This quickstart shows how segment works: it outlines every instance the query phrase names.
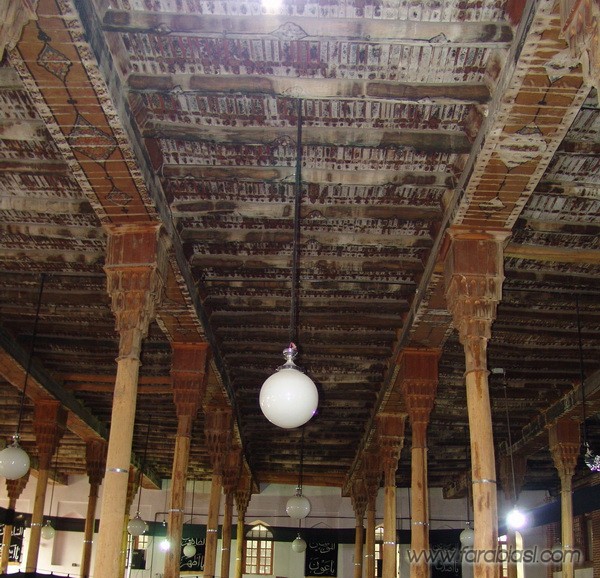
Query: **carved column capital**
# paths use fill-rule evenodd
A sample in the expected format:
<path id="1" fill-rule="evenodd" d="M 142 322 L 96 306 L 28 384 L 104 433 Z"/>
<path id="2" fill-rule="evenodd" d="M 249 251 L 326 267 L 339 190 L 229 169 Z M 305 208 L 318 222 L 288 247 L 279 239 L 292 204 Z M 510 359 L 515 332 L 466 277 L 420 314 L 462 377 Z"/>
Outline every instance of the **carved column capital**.
<path id="1" fill-rule="evenodd" d="M 104 476 L 106 466 L 107 446 L 107 441 L 100 439 L 94 439 L 86 441 L 86 469 L 90 484 L 98 486 L 102 483 Z"/>
<path id="2" fill-rule="evenodd" d="M 207 406 L 205 413 L 204 431 L 205 433 L 207 446 L 213 467 L 215 473 L 222 474 L 222 470 L 224 463 L 224 458 L 230 447 L 232 428 L 232 412 L 229 407 L 217 406 Z"/>
<path id="3" fill-rule="evenodd" d="M 503 456 L 500 461 L 499 468 L 499 475 L 503 491 L 505 495 L 505 499 L 510 502 L 517 498 L 521 491 L 525 478 L 527 464 L 527 460 L 526 456 L 516 454 L 512 456 L 512 461 L 510 455 Z M 513 478 L 513 464 L 514 466 L 514 481 Z"/>
<path id="4" fill-rule="evenodd" d="M 242 462 L 242 452 L 240 447 L 237 446 L 230 449 L 225 456 L 223 468 L 223 489 L 226 494 L 230 494 L 234 492 L 238 484 L 241 472 Z"/>
<path id="5" fill-rule="evenodd" d="M 28 470 L 26 474 L 20 478 L 16 479 L 6 479 L 6 484 L 8 496 L 10 502 L 16 502 L 27 484 L 29 480 L 30 474 L 30 470 Z"/>
<path id="6" fill-rule="evenodd" d="M 150 322 L 154 318 L 157 306 L 162 298 L 168 261 L 168 239 L 159 225 L 155 224 L 113 226 L 109 228 L 109 234 L 105 270 L 107 277 L 107 290 L 111 298 L 112 309 L 116 319 L 116 329 L 121 335 L 119 356 L 139 358 L 140 338 L 146 336 Z"/>
<path id="7" fill-rule="evenodd" d="M 386 486 L 395 486 L 395 474 L 398 467 L 398 463 L 404 442 L 404 429 L 406 414 L 379 414 L 377 417 L 377 435 L 382 467 Z"/>
<path id="8" fill-rule="evenodd" d="M 382 473 L 379 454 L 377 450 L 371 449 L 366 451 L 363 457 L 363 471 L 365 488 L 369 505 L 374 505 L 378 493 L 381 485 Z"/>
<path id="9" fill-rule="evenodd" d="M 579 423 L 569 418 L 562 418 L 549 427 L 549 445 L 554 464 L 561 478 L 571 478 L 574 474 L 577 461 L 580 451 L 580 434 Z"/>
<path id="10" fill-rule="evenodd" d="M 50 470 L 52 457 L 64 433 L 66 426 L 67 412 L 57 400 L 40 400 L 35 403 L 33 427 L 35 433 L 39 459 L 39 469 Z"/>
<path id="11" fill-rule="evenodd" d="M 243 471 L 240 476 L 237 487 L 235 490 L 235 500 L 239 518 L 243 518 L 248 507 L 252 492 L 251 489 L 251 479 L 247 472 Z"/>
<path id="12" fill-rule="evenodd" d="M 399 356 L 398 365 L 399 369 L 397 377 L 406 405 L 412 428 L 412 447 L 426 447 L 425 437 L 431 411 L 433 407 L 438 383 L 438 362 L 441 351 L 434 349 L 418 349 L 406 348 Z"/>
<path id="13" fill-rule="evenodd" d="M 364 517 L 368 501 L 368 495 L 367 486 L 364 477 L 359 477 L 353 482 L 351 489 L 351 500 L 357 521 L 362 521 Z"/>
<path id="14" fill-rule="evenodd" d="M 171 376 L 174 401 L 178 417 L 184 416 L 195 417 L 202 401 L 206 386 L 207 364 L 209 356 L 209 347 L 207 343 L 172 343 L 172 357 Z"/>

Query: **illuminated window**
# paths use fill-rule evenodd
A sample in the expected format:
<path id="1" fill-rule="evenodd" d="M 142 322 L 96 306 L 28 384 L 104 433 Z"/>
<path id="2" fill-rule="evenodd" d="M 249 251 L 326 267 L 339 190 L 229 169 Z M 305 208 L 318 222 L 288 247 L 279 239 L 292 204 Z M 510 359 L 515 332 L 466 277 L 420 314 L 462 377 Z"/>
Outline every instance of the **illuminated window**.
<path id="1" fill-rule="evenodd" d="M 375 533 L 375 577 L 380 578 L 382 575 L 382 549 L 384 537 L 384 533 L 383 526 L 376 526 Z"/>
<path id="2" fill-rule="evenodd" d="M 247 574 L 268 575 L 272 574 L 273 560 L 273 534 L 266 526 L 260 523 L 256 523 L 250 531 L 246 535 L 244 559 L 244 568 L 243 572 Z"/>
<path id="3" fill-rule="evenodd" d="M 502 553 L 501 578 L 508 578 L 509 575 L 508 560 L 510 554 L 507 535 L 499 536 L 498 540 Z M 516 568 L 517 578 L 524 578 L 524 564 L 521 556 L 518 556 L 515 564 Z M 523 550 L 523 539 L 521 533 L 515 530 L 515 543 L 513 547 L 518 552 Z"/>

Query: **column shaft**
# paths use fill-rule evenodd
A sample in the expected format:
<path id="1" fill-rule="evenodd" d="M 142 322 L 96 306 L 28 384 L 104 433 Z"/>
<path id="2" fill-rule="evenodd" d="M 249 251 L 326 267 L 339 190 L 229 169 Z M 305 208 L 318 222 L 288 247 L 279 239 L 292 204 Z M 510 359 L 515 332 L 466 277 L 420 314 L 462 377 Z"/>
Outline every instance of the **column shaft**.
<path id="1" fill-rule="evenodd" d="M 363 549 L 364 531 L 363 522 L 362 518 L 358 519 L 357 517 L 355 529 L 355 536 L 354 559 L 354 578 L 362 578 L 362 563 Z"/>
<path id="2" fill-rule="evenodd" d="M 238 506 L 238 514 L 236 532 L 236 548 L 235 569 L 234 578 L 242 578 L 243 572 L 243 559 L 245 535 L 244 529 L 245 521 L 244 511 L 241 513 Z"/>
<path id="3" fill-rule="evenodd" d="M 4 524 L 4 532 L 3 536 L 2 549 L 0 561 L 0 573 L 5 574 L 7 571 L 9 559 L 9 551 L 11 543 L 11 536 L 13 528 L 12 522 L 11 524 Z M 9 499 L 8 510 L 14 514 L 14 512 L 16 505 L 16 499 Z"/>
<path id="4" fill-rule="evenodd" d="M 224 515 L 222 530 L 221 567 L 221 577 L 229 577 L 231 553 L 232 531 L 233 501 L 233 492 L 227 492 L 225 496 Z"/>
<path id="5" fill-rule="evenodd" d="M 207 523 L 205 553 L 204 578 L 214 578 L 216 566 L 216 559 L 218 539 L 218 524 L 222 485 L 222 475 L 213 471 L 212 479 Z"/>
<path id="6" fill-rule="evenodd" d="M 365 544 L 365 578 L 375 578 L 375 534 L 376 516 L 375 499 L 370 498 L 367 508 L 367 522 Z"/>
<path id="7" fill-rule="evenodd" d="M 95 516 L 98 498 L 98 485 L 93 482 L 90 486 L 87 508 L 84 532 L 83 546 L 81 562 L 81 578 L 89 578 L 90 574 L 92 549 L 95 521 Z"/>

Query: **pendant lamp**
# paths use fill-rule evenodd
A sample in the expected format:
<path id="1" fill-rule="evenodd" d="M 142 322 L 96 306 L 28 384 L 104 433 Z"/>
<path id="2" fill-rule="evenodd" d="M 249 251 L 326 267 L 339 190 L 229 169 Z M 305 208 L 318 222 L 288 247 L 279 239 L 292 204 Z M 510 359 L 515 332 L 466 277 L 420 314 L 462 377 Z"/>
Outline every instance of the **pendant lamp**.
<path id="1" fill-rule="evenodd" d="M 55 536 L 55 530 L 51 522 L 53 500 L 54 490 L 56 483 L 58 468 L 58 447 L 57 447 L 55 459 L 54 476 L 54 481 L 52 486 L 50 503 L 49 508 L 49 514 L 44 525 L 41 530 L 41 537 L 46 540 L 52 540 Z"/>
<path id="2" fill-rule="evenodd" d="M 307 517 L 311 509 L 311 504 L 307 497 L 302 495 L 303 467 L 304 428 L 303 428 L 301 439 L 300 461 L 299 474 L 299 480 L 295 495 L 289 498 L 286 505 L 286 512 L 292 519 L 302 519 Z"/>
<path id="3" fill-rule="evenodd" d="M 513 494 L 513 507 L 508 513 L 506 517 L 506 523 L 508 527 L 513 530 L 518 530 L 524 527 L 527 522 L 527 517 L 517 506 L 518 497 L 517 492 L 513 452 L 509 410 L 508 404 L 507 385 L 506 373 L 505 369 L 500 368 L 492 369 L 492 373 L 503 375 L 505 410 L 508 434 L 508 445 L 511 469 Z"/>
<path id="4" fill-rule="evenodd" d="M 137 509 L 135 516 L 128 521 L 127 528 L 128 533 L 132 536 L 139 536 L 147 532 L 149 528 L 147 523 L 142 518 L 140 514 L 140 506 L 142 491 L 142 482 L 143 472 L 146 462 L 151 419 L 148 420 L 145 447 L 143 460 L 139 469 L 138 476 L 139 476 L 138 483 L 139 491 Z"/>
<path id="5" fill-rule="evenodd" d="M 469 454 L 469 432 L 467 428 L 466 435 L 467 442 L 466 444 L 467 484 L 466 507 L 467 517 L 466 528 L 462 530 L 459 537 L 461 545 L 466 548 L 471 548 L 474 544 L 474 531 L 471 526 L 470 509 L 470 486 L 471 474 Z"/>
<path id="6" fill-rule="evenodd" d="M 18 479 L 22 477 L 29 471 L 30 465 L 30 457 L 20 445 L 20 429 L 22 421 L 28 382 L 35 345 L 42 297 L 45 279 L 45 274 L 41 274 L 35 318 L 32 334 L 31 343 L 29 350 L 24 381 L 23 388 L 21 394 L 20 406 L 17 424 L 16 433 L 12 436 L 13 442 L 0 452 L 0 475 L 10 480 Z"/>
<path id="7" fill-rule="evenodd" d="M 302 102 L 298 99 L 297 116 L 297 149 L 293 228 L 290 324 L 290 344 L 283 352 L 286 362 L 278 368 L 276 372 L 267 379 L 261 388 L 259 399 L 261 411 L 270 422 L 280 427 L 289 429 L 302 426 L 312 418 L 318 407 L 318 392 L 314 382 L 293 362 L 299 350 L 295 344 L 297 340 L 299 268 L 300 224 L 302 141 Z"/>
<path id="8" fill-rule="evenodd" d="M 191 536 L 189 540 L 183 548 L 183 555 L 188 558 L 192 558 L 196 553 L 196 547 L 194 543 L 193 538 Z M 192 499 L 191 510 L 190 525 L 192 524 L 193 520 L 194 507 L 195 487 L 195 478 L 193 481 Z"/>

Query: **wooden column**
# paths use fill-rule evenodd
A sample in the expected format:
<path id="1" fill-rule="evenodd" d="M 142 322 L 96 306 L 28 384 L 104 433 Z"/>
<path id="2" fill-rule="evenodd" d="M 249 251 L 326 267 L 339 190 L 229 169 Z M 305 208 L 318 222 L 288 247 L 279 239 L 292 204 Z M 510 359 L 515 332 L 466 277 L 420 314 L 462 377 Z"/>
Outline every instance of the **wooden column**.
<path id="1" fill-rule="evenodd" d="M 549 428 L 549 443 L 551 454 L 561 482 L 561 539 L 563 556 L 562 571 L 562 578 L 573 578 L 574 574 L 573 556 L 574 544 L 572 500 L 572 480 L 580 450 L 580 432 L 578 422 L 563 417 Z"/>
<path id="2" fill-rule="evenodd" d="M 245 538 L 245 516 L 249 503 L 251 495 L 251 480 L 249 475 L 242 474 L 235 493 L 235 497 L 237 512 L 236 547 L 236 561 L 234 575 L 235 578 L 242 578 L 243 572 L 243 558 Z"/>
<path id="3" fill-rule="evenodd" d="M 523 455 L 512 455 L 514 456 L 507 455 L 500 460 L 499 477 L 505 497 L 505 502 L 516 505 L 525 477 L 527 460 Z M 507 527 L 507 548 L 511 551 L 516 551 L 516 535 L 513 529 Z M 509 560 L 507 566 L 508 578 L 517 578 L 517 564 L 513 561 Z M 514 465 L 514 484 L 513 481 L 513 463 Z"/>
<path id="4" fill-rule="evenodd" d="M 237 487 L 241 473 L 242 459 L 241 447 L 235 447 L 228 452 L 224 467 L 223 482 L 223 487 L 225 494 L 225 502 L 222 535 L 221 562 L 220 577 L 229 577 L 230 571 L 232 531 L 233 505 L 234 493 Z"/>
<path id="5" fill-rule="evenodd" d="M 90 578 L 91 559 L 97 502 L 98 496 L 98 491 L 103 479 L 106 463 L 106 459 L 107 445 L 105 440 L 88 440 L 86 443 L 86 467 L 90 485 L 85 524 L 83 546 L 81 562 L 81 578 Z"/>
<path id="6" fill-rule="evenodd" d="M 365 453 L 364 460 L 364 477 L 367 496 L 367 519 L 365 543 L 364 566 L 364 574 L 365 578 L 375 578 L 375 541 L 376 519 L 376 502 L 381 483 L 382 473 L 378 450 L 377 452 L 373 447 Z"/>
<path id="7" fill-rule="evenodd" d="M 399 370 L 397 378 L 405 401 L 412 430 L 411 467 L 411 550 L 417 554 L 429 550 L 429 515 L 427 461 L 427 430 L 430 414 L 433 407 L 438 381 L 438 363 L 440 352 L 436 350 L 405 349 L 401 354 L 398 362 Z M 412 578 L 427 578 L 430 574 L 430 566 L 424 557 L 418 562 L 411 563 L 410 574 Z"/>
<path id="8" fill-rule="evenodd" d="M 98 549 L 103 555 L 96 556 L 93 575 L 97 577 L 109 577 L 120 578 L 119 564 L 126 502 L 136 404 L 141 345 L 162 295 L 167 265 L 167 244 L 157 224 L 112 227 L 109 233 L 107 256 L 105 268 L 107 276 L 107 287 L 112 303 L 112 307 L 120 340 L 111 418 L 111 425 L 99 528 Z"/>
<path id="9" fill-rule="evenodd" d="M 354 483 L 351 490 L 351 499 L 355 515 L 355 537 L 354 560 L 354 578 L 361 578 L 363 570 L 363 552 L 364 530 L 363 524 L 368 498 L 366 485 L 364 480 L 361 476 Z"/>
<path id="10" fill-rule="evenodd" d="M 168 514 L 167 538 L 171 546 L 165 556 L 164 578 L 178 578 L 180 574 L 180 563 L 182 537 L 190 443 L 192 425 L 205 392 L 208 354 L 208 343 L 173 343 L 171 375 L 174 400 L 178 418 L 178 424 L 172 468 L 172 480 L 170 508 Z"/>
<path id="11" fill-rule="evenodd" d="M 466 371 L 465 376 L 467 405 L 470 433 L 474 520 L 474 549 L 480 551 L 496 551 L 498 518 L 495 458 L 488 381 L 487 354 L 487 343 L 491 336 L 491 327 L 501 295 L 503 276 L 503 258 L 502 243 L 507 234 L 472 233 L 450 230 L 450 236 L 452 240 L 447 256 L 445 266 L 446 295 L 448 306 L 465 352 Z M 498 564 L 484 562 L 483 558 L 474 564 L 474 578 L 495 578 Z"/>
<path id="12" fill-rule="evenodd" d="M 207 522 L 205 553 L 204 578 L 214 578 L 215 574 L 218 537 L 218 525 L 221 493 L 223 482 L 223 471 L 225 458 L 230 447 L 232 424 L 232 414 L 229 407 L 210 407 L 205 410 L 205 434 L 213 468 L 213 472 L 211 480 L 211 489 Z"/>
<path id="13" fill-rule="evenodd" d="M 396 495 L 396 472 L 404 440 L 404 429 L 406 414 L 384 414 L 377 415 L 377 431 L 381 462 L 384 479 L 384 539 L 382 551 L 383 561 L 382 578 L 394 578 L 397 574 L 397 537 L 396 520 L 397 516 Z"/>
<path id="14" fill-rule="evenodd" d="M 67 412 L 57 400 L 40 400 L 35 403 L 33 424 L 38 450 L 38 476 L 34 501 L 26 563 L 26 572 L 35 572 L 37 567 L 44 507 L 48 479 L 51 467 L 52 457 L 65 431 Z"/>
<path id="15" fill-rule="evenodd" d="M 14 480 L 6 479 L 6 484 L 9 501 L 7 515 L 7 520 L 12 520 L 15 513 L 16 504 L 18 499 L 28 482 L 30 474 L 30 469 L 26 474 L 20 478 Z M 6 574 L 9 560 L 9 553 L 11 542 L 11 536 L 13 528 L 13 523 L 5 522 L 0 564 L 0 574 Z"/>

